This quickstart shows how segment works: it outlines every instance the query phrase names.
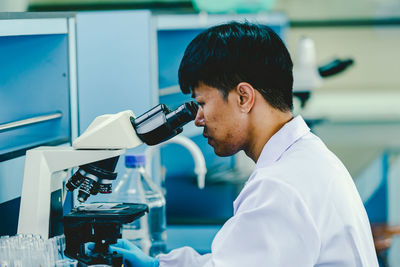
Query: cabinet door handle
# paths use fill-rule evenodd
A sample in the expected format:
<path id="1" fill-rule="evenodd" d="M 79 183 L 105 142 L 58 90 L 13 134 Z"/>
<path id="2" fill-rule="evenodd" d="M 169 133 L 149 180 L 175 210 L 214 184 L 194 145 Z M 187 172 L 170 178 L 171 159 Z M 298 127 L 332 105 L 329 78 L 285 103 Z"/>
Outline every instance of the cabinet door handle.
<path id="1" fill-rule="evenodd" d="M 45 122 L 61 118 L 62 116 L 62 112 L 56 112 L 51 114 L 41 115 L 37 116 L 12 122 L 1 124 L 0 125 L 0 133 L 3 132 L 13 130 L 17 128 L 18 128 L 35 124 L 43 122 Z"/>

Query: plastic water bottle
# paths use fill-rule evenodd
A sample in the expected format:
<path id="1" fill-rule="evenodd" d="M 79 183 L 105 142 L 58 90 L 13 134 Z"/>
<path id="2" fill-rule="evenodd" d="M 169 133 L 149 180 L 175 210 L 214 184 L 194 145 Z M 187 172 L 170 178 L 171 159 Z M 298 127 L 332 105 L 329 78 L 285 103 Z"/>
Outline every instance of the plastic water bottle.
<path id="1" fill-rule="evenodd" d="M 160 187 L 153 182 L 153 181 L 144 170 L 140 170 L 143 171 L 141 176 L 146 202 L 149 208 L 149 212 L 147 216 L 149 233 L 151 244 L 149 252 L 149 256 L 155 256 L 161 253 L 166 252 L 166 219 L 165 198 L 163 193 Z"/>
<path id="2" fill-rule="evenodd" d="M 125 155 L 125 163 L 126 171 L 117 184 L 114 191 L 111 195 L 109 200 L 110 202 L 131 203 L 142 203 L 147 204 L 142 182 L 142 174 L 146 171 L 144 170 L 145 162 L 145 156 L 140 154 L 135 155 Z M 122 227 L 122 237 L 129 240 L 142 249 L 143 253 L 149 254 L 150 246 L 151 245 L 149 233 L 148 220 L 148 216 L 147 214 L 128 224 L 124 224 Z"/>

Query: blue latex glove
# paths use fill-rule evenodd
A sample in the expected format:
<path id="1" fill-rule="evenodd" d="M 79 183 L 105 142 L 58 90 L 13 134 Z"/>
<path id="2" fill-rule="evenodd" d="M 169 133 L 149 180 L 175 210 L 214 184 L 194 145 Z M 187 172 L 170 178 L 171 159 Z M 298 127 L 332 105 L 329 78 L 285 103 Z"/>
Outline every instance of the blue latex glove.
<path id="1" fill-rule="evenodd" d="M 139 248 L 129 241 L 125 239 L 118 239 L 117 243 L 109 246 L 110 252 L 116 252 L 123 255 L 124 261 L 125 266 L 139 267 L 158 267 L 159 263 L 158 259 L 149 256 L 142 252 Z"/>

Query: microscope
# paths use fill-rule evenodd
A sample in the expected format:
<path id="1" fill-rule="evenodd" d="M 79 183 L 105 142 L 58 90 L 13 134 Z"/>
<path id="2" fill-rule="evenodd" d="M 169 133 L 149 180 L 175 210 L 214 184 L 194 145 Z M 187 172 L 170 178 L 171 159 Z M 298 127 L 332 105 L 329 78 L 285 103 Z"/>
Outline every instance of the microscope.
<path id="1" fill-rule="evenodd" d="M 108 254 L 108 246 L 116 242 L 121 235 L 121 225 L 135 220 L 142 216 L 148 210 L 147 206 L 139 203 L 102 203 L 84 204 L 90 195 L 103 194 L 108 194 L 112 192 L 112 181 L 118 177 L 115 171 L 119 156 L 127 149 L 136 147 L 144 143 L 148 145 L 156 145 L 173 137 L 182 132 L 184 125 L 195 118 L 198 108 L 197 104 L 192 101 L 183 104 L 173 111 L 163 104 L 158 105 L 137 118 L 132 111 L 128 110 L 115 114 L 108 114 L 97 117 L 89 126 L 83 134 L 74 140 L 72 147 L 39 147 L 27 151 L 25 165 L 19 217 L 18 226 L 18 233 L 40 234 L 44 239 L 65 233 L 66 239 L 66 255 L 77 259 L 87 265 L 94 264 L 107 264 L 118 267 L 122 261 L 122 255 Z M 82 204 L 76 207 L 68 214 L 63 217 L 63 184 L 71 168 L 79 168 L 65 184 L 68 191 L 78 190 L 77 200 Z M 87 254 L 84 248 L 86 242 L 95 242 L 94 251 Z"/>

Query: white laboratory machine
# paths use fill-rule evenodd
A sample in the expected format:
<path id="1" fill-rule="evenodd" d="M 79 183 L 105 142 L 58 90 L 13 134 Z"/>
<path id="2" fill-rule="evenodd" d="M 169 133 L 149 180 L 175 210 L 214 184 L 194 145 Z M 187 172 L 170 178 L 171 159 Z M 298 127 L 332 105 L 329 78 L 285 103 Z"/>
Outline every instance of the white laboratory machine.
<path id="1" fill-rule="evenodd" d="M 40 147 L 27 151 L 25 166 L 18 226 L 18 233 L 40 234 L 44 239 L 57 234 L 57 217 L 62 217 L 62 194 L 53 196 L 56 191 L 61 191 L 62 183 L 65 179 L 67 174 L 66 170 L 79 166 L 78 171 L 70 178 L 66 186 L 71 191 L 78 188 L 78 200 L 83 203 L 91 195 L 99 193 L 110 193 L 112 182 L 116 177 L 115 168 L 119 155 L 123 154 L 126 149 L 136 147 L 143 143 L 150 145 L 155 145 L 167 140 L 180 133 L 183 125 L 195 118 L 197 111 L 197 105 L 193 102 L 186 102 L 173 111 L 169 110 L 165 105 L 161 104 L 136 118 L 132 111 L 126 111 L 115 114 L 99 116 L 93 121 L 85 132 L 73 142 L 72 147 Z"/>

